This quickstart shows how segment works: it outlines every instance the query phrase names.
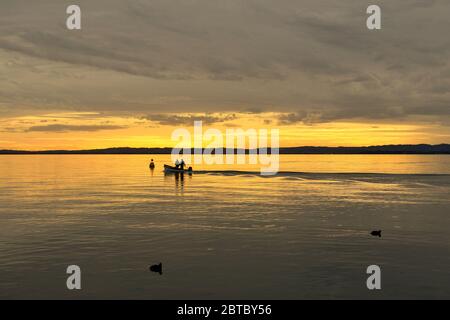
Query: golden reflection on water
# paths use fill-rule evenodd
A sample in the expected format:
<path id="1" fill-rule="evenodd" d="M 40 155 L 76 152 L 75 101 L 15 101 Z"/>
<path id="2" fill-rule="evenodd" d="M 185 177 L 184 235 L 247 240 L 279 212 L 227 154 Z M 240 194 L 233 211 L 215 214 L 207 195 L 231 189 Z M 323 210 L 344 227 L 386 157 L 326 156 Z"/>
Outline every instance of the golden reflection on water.
<path id="1" fill-rule="evenodd" d="M 438 289 L 443 297 L 449 297 L 450 234 L 448 209 L 450 202 L 450 175 L 450 156 L 380 155 L 281 155 L 280 175 L 273 177 L 260 177 L 258 166 L 194 166 L 194 170 L 241 170 L 246 172 L 217 172 L 185 174 L 163 174 L 163 164 L 170 163 L 170 155 L 69 155 L 63 156 L 0 156 L 0 298 L 68 298 L 70 293 L 64 287 L 64 267 L 75 262 L 87 271 L 89 285 L 82 293 L 82 298 L 247 298 L 329 298 L 330 275 L 334 277 L 333 298 L 371 298 L 355 275 L 375 261 L 392 270 L 402 270 L 384 281 L 397 291 L 383 290 L 381 297 L 432 297 Z M 149 264 L 161 262 L 168 267 L 159 282 L 146 272 Z M 375 242 L 367 233 L 374 229 L 383 229 L 383 238 Z M 155 160 L 156 168 L 149 170 L 150 157 Z M 435 271 L 429 274 L 421 272 L 431 268 Z M 390 176 L 378 173 L 396 173 Z"/>

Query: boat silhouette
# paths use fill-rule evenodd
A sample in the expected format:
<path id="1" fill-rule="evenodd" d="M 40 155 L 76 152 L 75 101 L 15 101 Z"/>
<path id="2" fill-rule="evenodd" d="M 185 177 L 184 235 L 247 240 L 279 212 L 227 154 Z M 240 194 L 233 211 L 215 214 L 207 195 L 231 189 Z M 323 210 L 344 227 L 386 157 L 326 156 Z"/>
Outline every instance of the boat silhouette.
<path id="1" fill-rule="evenodd" d="M 187 173 L 191 174 L 193 172 L 192 167 L 190 167 L 187 169 L 183 169 L 168 165 L 165 164 L 164 167 L 164 172 L 167 173 Z"/>

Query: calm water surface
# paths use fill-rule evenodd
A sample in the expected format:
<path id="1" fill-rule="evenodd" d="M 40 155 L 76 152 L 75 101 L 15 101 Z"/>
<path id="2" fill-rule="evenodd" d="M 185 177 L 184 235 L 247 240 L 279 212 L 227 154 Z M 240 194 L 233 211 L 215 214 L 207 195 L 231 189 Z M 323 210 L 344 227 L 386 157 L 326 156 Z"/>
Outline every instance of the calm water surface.
<path id="1" fill-rule="evenodd" d="M 450 298 L 450 156 L 378 155 L 293 155 L 281 157 L 281 173 L 273 178 L 250 173 L 260 168 L 245 166 L 195 166 L 199 170 L 216 170 L 182 177 L 162 174 L 162 163 L 170 163 L 169 156 L 115 155 L 55 156 L 0 156 L 0 298 L 121 298 L 164 299 L 217 298 L 290 299 L 313 298 Z M 82 268 L 82 291 L 75 292 L 66 290 L 66 267 L 73 263 Z M 366 267 L 377 263 L 382 269 L 382 290 L 375 292 L 366 290 Z M 163 262 L 163 275 L 149 272 L 148 265 Z M 381 238 L 371 237 L 368 233 L 376 228 L 384 230 Z M 156 160 L 156 169 L 152 172 L 147 168 L 151 156 Z M 225 172 L 221 170 L 241 170 L 246 172 Z"/>

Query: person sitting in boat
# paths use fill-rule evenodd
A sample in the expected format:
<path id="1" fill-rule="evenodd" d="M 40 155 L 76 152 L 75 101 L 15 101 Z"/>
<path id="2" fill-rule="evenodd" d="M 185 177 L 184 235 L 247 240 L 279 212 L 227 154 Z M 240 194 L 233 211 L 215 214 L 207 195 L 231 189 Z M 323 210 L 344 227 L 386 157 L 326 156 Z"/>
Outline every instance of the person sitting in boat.
<path id="1" fill-rule="evenodd" d="M 177 159 L 175 163 L 175 167 L 178 169 L 180 165 L 180 161 Z"/>
<path id="2" fill-rule="evenodd" d="M 186 165 L 186 164 L 182 158 L 180 164 L 181 170 L 184 170 L 184 168 Z"/>
<path id="3" fill-rule="evenodd" d="M 155 167 L 154 161 L 152 158 L 149 166 L 151 168 L 149 169 L 154 169 Z"/>

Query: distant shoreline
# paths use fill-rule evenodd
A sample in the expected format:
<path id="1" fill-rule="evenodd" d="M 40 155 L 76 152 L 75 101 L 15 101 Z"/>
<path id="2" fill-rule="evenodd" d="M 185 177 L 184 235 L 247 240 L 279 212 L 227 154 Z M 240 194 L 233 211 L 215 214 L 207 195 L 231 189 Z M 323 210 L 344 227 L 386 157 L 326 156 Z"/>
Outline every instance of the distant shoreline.
<path id="1" fill-rule="evenodd" d="M 279 154 L 450 154 L 450 144 L 429 145 L 427 144 L 419 144 L 417 145 L 387 145 L 360 147 L 315 147 L 311 146 L 293 147 L 283 147 L 279 148 Z M 51 150 L 35 151 L 13 150 L 0 150 L 0 155 L 98 155 L 136 154 L 171 154 L 173 148 L 139 148 L 119 147 L 117 148 L 96 149 L 82 150 Z M 233 149 L 232 152 L 237 153 L 238 149 Z M 195 149 L 191 149 L 191 153 L 194 153 Z M 223 153 L 226 154 L 226 149 L 223 149 Z M 245 153 L 250 152 L 246 148 Z M 208 151 L 206 148 L 201 151 Z M 268 153 L 271 153 L 269 147 Z"/>

